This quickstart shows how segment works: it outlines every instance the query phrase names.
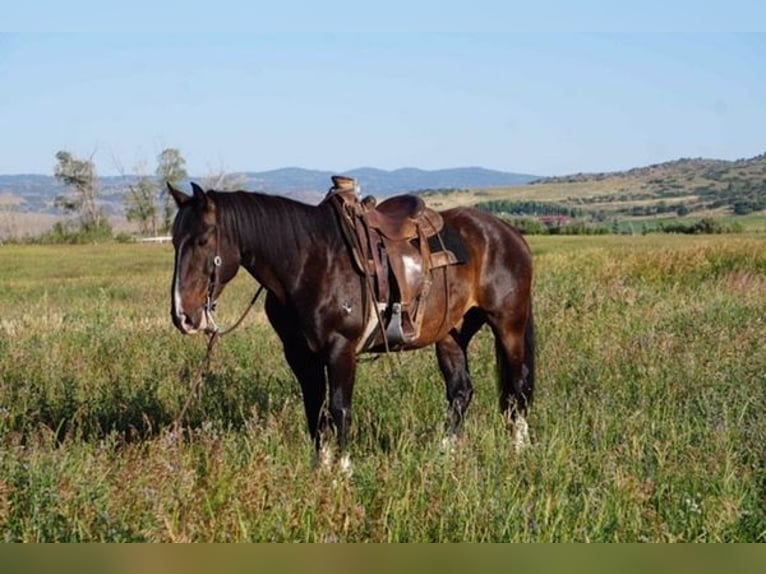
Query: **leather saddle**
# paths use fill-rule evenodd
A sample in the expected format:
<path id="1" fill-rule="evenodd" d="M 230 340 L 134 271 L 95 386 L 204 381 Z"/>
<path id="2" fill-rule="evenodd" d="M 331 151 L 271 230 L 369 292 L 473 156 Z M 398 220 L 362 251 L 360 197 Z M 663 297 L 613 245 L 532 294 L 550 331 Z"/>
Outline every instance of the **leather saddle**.
<path id="1" fill-rule="evenodd" d="M 421 198 L 413 195 L 394 196 L 379 203 L 372 197 L 360 198 L 359 187 L 354 179 L 342 176 L 332 176 L 333 186 L 324 200 L 332 203 L 340 217 L 343 232 L 358 270 L 368 277 L 373 288 L 377 309 L 384 331 L 384 345 L 388 348 L 397 348 L 418 338 L 423 318 L 424 302 L 430 290 L 432 269 L 456 263 L 456 256 L 444 247 L 440 234 L 444 225 L 442 215 L 427 207 Z M 432 252 L 432 237 L 442 248 Z"/>
<path id="2" fill-rule="evenodd" d="M 396 240 L 414 239 L 418 234 L 418 226 L 423 218 L 426 208 L 422 199 L 412 195 L 402 195 L 389 198 L 367 212 L 367 220 L 370 226 L 376 229 L 386 238 Z"/>

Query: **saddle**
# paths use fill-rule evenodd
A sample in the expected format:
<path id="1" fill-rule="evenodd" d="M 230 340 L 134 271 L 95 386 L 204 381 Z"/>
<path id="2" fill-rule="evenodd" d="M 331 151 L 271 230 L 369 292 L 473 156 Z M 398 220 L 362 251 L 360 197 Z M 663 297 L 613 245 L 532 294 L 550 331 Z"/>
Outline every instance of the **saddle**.
<path id="1" fill-rule="evenodd" d="M 384 343 L 387 348 L 402 346 L 417 339 L 424 315 L 425 301 L 432 283 L 431 272 L 435 268 L 457 263 L 456 255 L 445 248 L 441 238 L 444 222 L 441 214 L 426 206 L 421 198 L 413 195 L 394 196 L 379 203 L 371 196 L 360 199 L 359 187 L 354 179 L 342 176 L 332 176 L 333 185 L 324 200 L 332 203 L 341 221 L 341 228 L 349 245 L 353 260 L 358 270 L 367 276 L 373 289 L 378 315 L 384 330 Z M 440 249 L 433 249 L 434 243 Z"/>

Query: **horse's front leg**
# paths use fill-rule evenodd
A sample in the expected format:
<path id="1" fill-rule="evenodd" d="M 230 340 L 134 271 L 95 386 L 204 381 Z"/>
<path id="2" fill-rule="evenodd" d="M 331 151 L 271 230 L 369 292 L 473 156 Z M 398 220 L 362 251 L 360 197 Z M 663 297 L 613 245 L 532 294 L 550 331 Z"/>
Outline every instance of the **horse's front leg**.
<path id="1" fill-rule="evenodd" d="M 280 304 L 276 298 L 270 295 L 266 300 L 265 309 L 268 317 L 282 342 L 285 357 L 301 387 L 308 429 L 315 448 L 315 454 L 318 455 L 321 448 L 322 435 L 327 422 L 322 410 L 325 400 L 327 389 L 327 384 L 325 374 L 325 365 L 321 356 L 310 349 L 304 334 L 294 327 L 298 322 L 294 311 Z"/>
<path id="2" fill-rule="evenodd" d="M 351 464 L 349 455 L 347 451 L 348 438 L 352 415 L 352 397 L 355 378 L 357 360 L 354 345 L 346 340 L 334 344 L 327 356 L 327 370 L 329 385 L 329 410 L 337 433 L 338 449 L 341 471 L 347 475 L 351 474 Z"/>

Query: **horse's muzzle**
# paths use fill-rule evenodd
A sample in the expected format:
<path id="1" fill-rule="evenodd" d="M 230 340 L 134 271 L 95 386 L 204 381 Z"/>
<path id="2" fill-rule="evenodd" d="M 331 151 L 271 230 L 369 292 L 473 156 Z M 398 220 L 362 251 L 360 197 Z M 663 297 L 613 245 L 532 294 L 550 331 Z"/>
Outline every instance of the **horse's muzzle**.
<path id="1" fill-rule="evenodd" d="M 208 321 L 207 314 L 201 309 L 195 313 L 191 314 L 181 311 L 175 311 L 171 313 L 173 323 L 180 332 L 185 335 L 191 335 L 202 331 L 206 331 L 208 326 Z"/>

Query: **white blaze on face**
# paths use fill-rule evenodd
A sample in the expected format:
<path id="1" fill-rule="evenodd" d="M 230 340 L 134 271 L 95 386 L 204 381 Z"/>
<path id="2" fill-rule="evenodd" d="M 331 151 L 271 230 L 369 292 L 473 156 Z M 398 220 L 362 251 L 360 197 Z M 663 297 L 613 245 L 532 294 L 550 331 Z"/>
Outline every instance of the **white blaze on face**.
<path id="1" fill-rule="evenodd" d="M 183 312 L 182 300 L 180 291 L 181 271 L 181 266 L 183 249 L 188 238 L 180 242 L 176 251 L 172 295 L 173 312 L 176 317 L 180 317 Z"/>

